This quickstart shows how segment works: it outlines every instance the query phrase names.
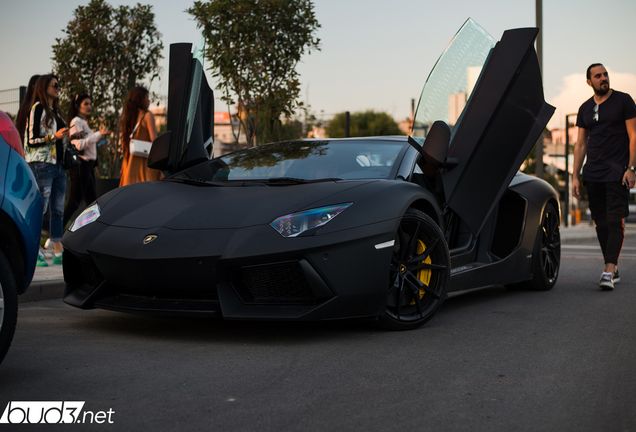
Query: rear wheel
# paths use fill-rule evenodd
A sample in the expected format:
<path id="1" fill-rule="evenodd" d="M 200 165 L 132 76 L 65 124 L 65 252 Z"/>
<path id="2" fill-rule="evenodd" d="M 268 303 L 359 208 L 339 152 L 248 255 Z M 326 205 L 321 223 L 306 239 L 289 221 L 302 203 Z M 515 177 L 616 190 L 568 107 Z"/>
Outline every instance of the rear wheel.
<path id="1" fill-rule="evenodd" d="M 17 288 L 13 272 L 8 262 L 2 252 L 0 252 L 0 361 L 1 363 L 8 350 L 14 334 L 17 318 Z"/>
<path id="2" fill-rule="evenodd" d="M 527 285 L 529 289 L 538 290 L 548 290 L 552 289 L 557 280 L 560 267 L 561 250 L 560 233 L 560 222 L 559 215 L 553 204 L 547 203 L 543 212 L 540 233 L 539 248 L 535 249 L 536 257 L 533 272 L 533 278 Z"/>
<path id="3" fill-rule="evenodd" d="M 445 298 L 450 278 L 450 259 L 448 249 L 443 234 L 435 222 L 427 214 L 415 209 L 408 209 L 400 223 L 396 236 L 391 264 L 386 311 L 379 319 L 379 323 L 382 327 L 395 330 L 406 330 L 418 328 L 432 318 L 437 309 L 441 306 Z"/>
<path id="4" fill-rule="evenodd" d="M 560 233 L 560 220 L 558 212 L 552 203 L 547 203 L 542 214 L 541 225 L 535 243 L 535 247 L 533 253 L 533 278 L 530 280 L 511 285 L 510 288 L 542 291 L 546 291 L 552 289 L 556 283 L 560 267 L 561 250 Z"/>

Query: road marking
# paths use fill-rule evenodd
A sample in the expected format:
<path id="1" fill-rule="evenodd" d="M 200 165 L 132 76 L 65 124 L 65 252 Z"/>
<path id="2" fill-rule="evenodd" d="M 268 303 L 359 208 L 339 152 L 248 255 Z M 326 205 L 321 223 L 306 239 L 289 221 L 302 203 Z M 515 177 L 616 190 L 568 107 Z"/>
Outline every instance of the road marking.
<path id="1" fill-rule="evenodd" d="M 600 250 L 600 246 L 595 246 L 575 245 L 561 245 L 562 250 L 563 249 L 587 249 Z M 636 247 L 623 247 L 622 250 L 632 250 L 636 251 Z"/>
<path id="2" fill-rule="evenodd" d="M 583 258 L 594 257 L 603 258 L 599 250 L 599 253 L 584 252 L 576 253 L 561 253 L 562 258 Z M 636 254 L 625 254 L 621 253 L 620 259 L 636 260 Z"/>

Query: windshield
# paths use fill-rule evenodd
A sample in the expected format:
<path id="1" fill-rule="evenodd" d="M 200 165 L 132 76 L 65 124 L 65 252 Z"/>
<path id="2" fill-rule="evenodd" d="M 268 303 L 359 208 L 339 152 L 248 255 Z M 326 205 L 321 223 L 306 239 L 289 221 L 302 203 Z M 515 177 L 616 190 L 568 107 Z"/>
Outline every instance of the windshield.
<path id="1" fill-rule="evenodd" d="M 496 42 L 487 32 L 472 19 L 468 19 L 449 44 L 438 60 L 435 66 L 429 75 L 422 91 L 415 117 L 411 135 L 421 146 L 432 124 L 438 120 L 445 121 L 453 132 L 461 122 L 462 114 L 479 79 L 483 66 Z"/>
<path id="2" fill-rule="evenodd" d="M 213 182 L 269 180 L 311 181 L 329 179 L 383 179 L 394 178 L 395 165 L 406 147 L 402 142 L 383 142 L 358 140 L 345 142 L 331 141 L 301 141 L 277 143 L 262 145 L 226 155 L 215 159 L 186 173 L 188 177 Z"/>

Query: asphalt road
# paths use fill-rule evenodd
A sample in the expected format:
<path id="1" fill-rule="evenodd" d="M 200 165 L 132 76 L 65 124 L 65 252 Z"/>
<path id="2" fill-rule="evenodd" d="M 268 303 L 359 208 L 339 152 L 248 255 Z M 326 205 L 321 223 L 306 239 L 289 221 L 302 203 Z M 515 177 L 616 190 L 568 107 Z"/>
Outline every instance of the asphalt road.
<path id="1" fill-rule="evenodd" d="M 39 426 L 37 430 L 285 431 L 636 431 L 636 264 L 636 233 L 627 238 L 620 267 L 622 281 L 613 292 L 602 292 L 596 285 L 603 264 L 594 240 L 573 240 L 564 245 L 561 275 L 556 287 L 550 292 L 509 291 L 500 286 L 449 299 L 431 322 L 417 331 L 389 333 L 358 322 L 297 323 L 228 322 L 202 320 L 162 319 L 100 311 L 80 311 L 55 300 L 20 304 L 19 325 L 11 348 L 0 369 L 0 416 L 11 401 L 85 401 L 83 409 L 99 415 L 100 424 L 56 425 Z M 30 430 L 26 424 L 11 430 Z M 0 424 L 0 430 L 9 430 L 9 425 Z"/>

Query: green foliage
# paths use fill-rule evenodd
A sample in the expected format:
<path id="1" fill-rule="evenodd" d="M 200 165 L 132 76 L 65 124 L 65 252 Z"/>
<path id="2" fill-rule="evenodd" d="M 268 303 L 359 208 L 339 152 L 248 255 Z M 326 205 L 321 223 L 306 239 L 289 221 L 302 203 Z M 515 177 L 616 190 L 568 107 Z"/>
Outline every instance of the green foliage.
<path id="1" fill-rule="evenodd" d="M 536 166 L 536 146 L 537 145 L 533 146 L 525 160 L 525 165 L 522 171 L 524 173 L 535 176 Z M 559 188 L 560 190 L 558 181 L 560 181 L 558 177 L 544 170 L 543 175 L 543 179 L 552 185 L 558 192 Z"/>
<path id="2" fill-rule="evenodd" d="M 219 78 L 219 86 L 223 93 L 222 100 L 229 105 L 238 104 L 240 124 L 253 146 L 259 138 L 262 144 L 271 141 L 274 137 L 280 117 L 284 115 L 288 120 L 294 112 L 300 89 L 299 75 L 295 68 L 305 51 L 319 50 L 320 40 L 313 36 L 320 26 L 315 17 L 312 1 L 308 0 L 215 0 L 207 2 L 195 1 L 193 6 L 187 10 L 203 30 L 207 42 L 206 57 L 210 62 L 214 77 Z"/>
<path id="3" fill-rule="evenodd" d="M 376 112 L 372 110 L 368 110 L 363 112 L 355 112 L 350 115 L 350 137 L 378 136 L 397 135 L 404 135 L 393 118 L 389 114 L 382 112 Z M 345 136 L 346 113 L 339 113 L 334 116 L 325 129 L 328 137 L 335 138 L 341 138 Z"/>
<path id="4" fill-rule="evenodd" d="M 535 174 L 536 166 L 536 145 L 532 147 L 532 148 L 528 154 L 525 159 L 525 165 L 522 171 L 523 172 L 527 174 L 533 175 Z"/>
<path id="5" fill-rule="evenodd" d="M 303 123 L 296 118 L 290 119 L 283 122 L 277 120 L 274 124 L 272 133 L 267 137 L 267 141 L 261 143 L 275 142 L 297 140 L 303 138 Z M 262 131 L 269 127 L 270 125 L 267 119 L 263 116 L 260 116 L 258 124 L 258 130 Z"/>
<path id="6" fill-rule="evenodd" d="M 118 177 L 121 165 L 122 150 L 119 144 L 121 126 L 120 121 L 121 110 L 129 89 L 146 80 L 150 83 L 159 76 L 163 45 L 160 34 L 154 23 L 154 15 L 151 5 L 121 6 L 114 8 L 103 0 L 91 0 L 87 6 L 78 6 L 64 31 L 65 36 L 57 39 L 53 49 L 54 72 L 59 78 L 63 89 L 61 97 L 62 107 L 68 108 L 69 98 L 79 92 L 91 95 L 93 107 L 92 114 L 93 130 L 99 126 L 106 126 L 113 132 L 106 145 L 100 147 L 100 161 L 105 162 L 108 177 Z"/>
<path id="7" fill-rule="evenodd" d="M 277 141 L 282 141 L 302 139 L 303 137 L 303 124 L 298 120 L 292 120 L 285 122 L 281 123 L 279 135 L 276 138 Z"/>

